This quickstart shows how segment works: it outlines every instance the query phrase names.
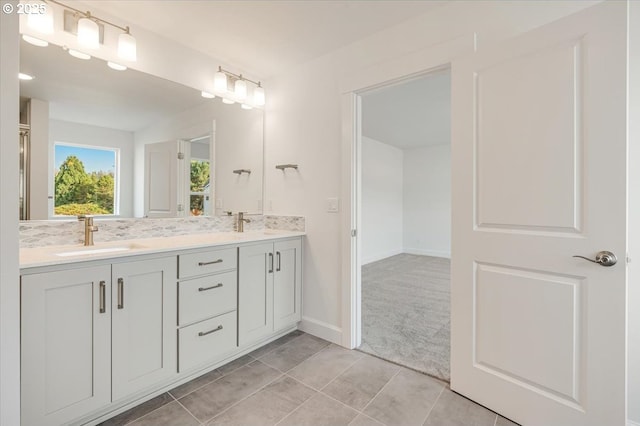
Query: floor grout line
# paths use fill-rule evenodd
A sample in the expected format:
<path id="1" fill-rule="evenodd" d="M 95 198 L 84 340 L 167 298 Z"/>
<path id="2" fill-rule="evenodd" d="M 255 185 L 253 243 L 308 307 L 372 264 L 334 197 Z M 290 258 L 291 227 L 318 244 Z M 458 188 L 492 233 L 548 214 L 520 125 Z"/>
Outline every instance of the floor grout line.
<path id="1" fill-rule="evenodd" d="M 199 420 L 187 407 L 183 405 L 180 401 L 176 400 L 177 403 L 192 417 L 197 421 L 199 425 L 203 425 L 204 423 Z"/>
<path id="2" fill-rule="evenodd" d="M 440 399 L 446 388 L 446 386 L 443 386 L 438 396 L 429 410 L 426 415 L 426 416 L 422 422 L 423 425 L 426 422 L 433 411 L 433 410 Z"/>
<path id="3" fill-rule="evenodd" d="M 496 413 L 496 417 L 494 421 L 494 425 L 492 426 L 497 426 L 498 416 Z"/>
<path id="4" fill-rule="evenodd" d="M 125 423 L 125 426 L 130 425 L 135 422 L 143 418 L 173 402 L 177 402 L 177 401 L 173 396 L 168 393 L 170 392 L 165 392 L 168 394 L 173 398 L 173 401 L 170 401 L 163 404 L 151 411 L 141 416 L 134 419 L 129 422 Z M 143 404 L 139 405 L 131 408 L 133 409 Z M 126 412 L 129 410 L 125 411 Z"/>
<path id="5" fill-rule="evenodd" d="M 398 370 L 385 384 L 363 408 L 362 411 L 363 413 L 367 407 L 376 399 L 398 374 L 400 374 L 401 370 L 402 369 L 398 369 Z"/>
<path id="6" fill-rule="evenodd" d="M 252 396 L 258 393 L 276 381 L 284 376 L 285 374 L 280 372 L 281 374 L 256 390 L 243 398 L 232 404 L 231 405 L 212 417 L 208 418 L 204 423 L 207 423 L 219 416 L 223 415 L 224 413 L 228 411 L 235 406 L 246 400 Z"/>
<path id="7" fill-rule="evenodd" d="M 259 360 L 269 354 L 270 354 L 276 350 L 298 339 L 308 333 L 301 332 L 303 333 L 299 335 L 294 337 L 290 340 L 289 341 L 282 344 L 276 346 L 272 349 L 267 352 L 266 352 L 258 357 L 254 357 L 254 359 Z M 278 339 L 277 339 L 272 342 L 268 343 L 267 345 L 271 343 L 275 342 L 280 339 Z M 288 335 L 285 335 L 280 338 L 286 337 Z M 259 351 L 260 348 L 255 349 Z"/>
<path id="8" fill-rule="evenodd" d="M 343 370 L 335 377 L 329 382 L 326 385 L 319 389 L 319 391 L 322 391 L 335 381 L 345 373 L 351 368 L 358 362 L 363 359 L 365 355 L 361 352 L 362 355 Z"/>

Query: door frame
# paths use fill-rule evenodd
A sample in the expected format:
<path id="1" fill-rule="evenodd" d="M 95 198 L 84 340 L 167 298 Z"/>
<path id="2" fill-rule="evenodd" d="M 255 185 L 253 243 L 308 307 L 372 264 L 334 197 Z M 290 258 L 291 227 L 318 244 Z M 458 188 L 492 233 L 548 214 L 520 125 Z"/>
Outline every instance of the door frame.
<path id="1" fill-rule="evenodd" d="M 361 344 L 361 255 L 360 248 L 362 243 L 360 234 L 361 222 L 360 206 L 361 202 L 361 93 L 375 89 L 404 82 L 448 68 L 453 60 L 462 55 L 473 53 L 476 49 L 476 33 L 471 33 L 407 55 L 380 63 L 351 75 L 344 80 L 341 87 L 342 100 L 342 162 L 341 166 L 342 178 L 341 197 L 343 201 L 341 221 L 341 237 L 342 263 L 341 267 L 342 291 L 341 297 L 342 305 L 342 346 L 352 349 Z"/>

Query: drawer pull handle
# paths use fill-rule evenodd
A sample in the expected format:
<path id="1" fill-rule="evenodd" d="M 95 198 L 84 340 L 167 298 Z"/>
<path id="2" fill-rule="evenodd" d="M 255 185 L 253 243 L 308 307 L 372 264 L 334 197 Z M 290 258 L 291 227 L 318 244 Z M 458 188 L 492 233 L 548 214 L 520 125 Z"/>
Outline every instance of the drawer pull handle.
<path id="1" fill-rule="evenodd" d="M 222 263 L 223 261 L 223 259 L 217 259 L 217 260 L 206 262 L 200 262 L 199 261 L 198 266 L 205 266 L 213 264 Z"/>
<path id="2" fill-rule="evenodd" d="M 277 259 L 277 266 L 276 270 L 277 272 L 281 271 L 281 254 L 278 250 L 276 253 Z"/>
<path id="3" fill-rule="evenodd" d="M 219 331 L 223 329 L 223 327 L 224 326 L 220 325 L 216 328 L 205 332 L 199 332 L 198 335 L 199 336 L 201 337 Z"/>
<path id="4" fill-rule="evenodd" d="M 269 268 L 268 273 L 273 273 L 274 267 L 274 262 L 273 253 L 270 253 L 268 254 L 269 258 Z"/>
<path id="5" fill-rule="evenodd" d="M 124 282 L 123 278 L 118 278 L 117 283 L 117 301 L 118 301 L 117 305 L 117 309 L 124 309 Z"/>
<path id="6" fill-rule="evenodd" d="M 207 287 L 202 287 L 198 288 L 199 293 L 200 292 L 209 290 L 217 288 L 223 287 L 223 283 L 218 283 L 218 284 L 213 286 Z"/>
<path id="7" fill-rule="evenodd" d="M 106 311 L 105 298 L 106 300 L 106 285 L 105 281 L 100 281 L 99 284 L 99 291 L 100 289 L 99 296 L 99 312 L 101 313 L 105 313 Z"/>

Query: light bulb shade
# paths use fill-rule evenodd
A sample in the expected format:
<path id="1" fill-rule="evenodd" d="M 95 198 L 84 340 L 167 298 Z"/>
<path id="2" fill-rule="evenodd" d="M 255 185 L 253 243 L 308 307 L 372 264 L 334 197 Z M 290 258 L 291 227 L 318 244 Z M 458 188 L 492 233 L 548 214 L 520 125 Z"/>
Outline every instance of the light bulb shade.
<path id="1" fill-rule="evenodd" d="M 252 105 L 244 104 L 245 103 L 241 104 L 241 108 L 246 110 L 250 110 L 254 107 L 250 106 Z"/>
<path id="2" fill-rule="evenodd" d="M 216 92 L 222 93 L 227 91 L 227 76 L 224 72 L 220 71 L 219 71 L 215 73 L 214 78 L 214 88 Z"/>
<path id="3" fill-rule="evenodd" d="M 259 86 L 255 88 L 253 95 L 254 99 L 253 101 L 254 105 L 259 106 L 264 106 L 265 104 L 265 92 L 263 88 Z"/>
<path id="4" fill-rule="evenodd" d="M 25 4 L 25 7 L 30 6 L 32 12 L 27 15 L 27 26 L 33 30 L 43 34 L 52 34 L 54 31 L 54 22 L 53 9 L 52 7 L 41 2 L 33 4 Z M 39 13 L 33 13 L 36 9 Z"/>
<path id="5" fill-rule="evenodd" d="M 234 100 L 227 98 L 223 97 L 222 100 L 223 103 L 228 104 L 234 104 L 235 102 Z"/>
<path id="6" fill-rule="evenodd" d="M 40 47 L 46 47 L 50 44 L 48 42 L 25 34 L 22 35 L 23 40 L 33 45 Z"/>
<path id="7" fill-rule="evenodd" d="M 118 57 L 124 60 L 129 61 L 135 62 L 137 59 L 137 54 L 136 39 L 128 33 L 123 33 L 119 35 L 118 42 Z"/>
<path id="8" fill-rule="evenodd" d="M 90 49 L 95 49 L 99 48 L 100 40 L 99 28 L 98 24 L 94 21 L 90 19 L 86 18 L 81 18 L 78 22 L 77 35 L 77 39 L 79 44 L 84 47 Z"/>
<path id="9" fill-rule="evenodd" d="M 243 80 L 240 79 L 235 81 L 234 88 L 234 92 L 236 99 L 240 102 L 244 101 L 247 97 L 247 83 Z"/>
<path id="10" fill-rule="evenodd" d="M 211 99 L 215 98 L 215 95 L 209 92 L 205 91 L 201 91 L 201 96 L 204 98 Z"/>

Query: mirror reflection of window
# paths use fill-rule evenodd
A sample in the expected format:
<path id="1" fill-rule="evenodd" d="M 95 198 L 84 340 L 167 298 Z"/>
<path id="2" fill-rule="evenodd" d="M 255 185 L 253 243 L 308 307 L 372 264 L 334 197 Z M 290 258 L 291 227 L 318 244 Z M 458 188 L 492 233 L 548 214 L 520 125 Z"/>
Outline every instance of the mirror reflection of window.
<path id="1" fill-rule="evenodd" d="M 193 159 L 192 157 L 190 167 L 190 210 L 192 216 L 198 216 L 206 214 L 211 211 L 210 200 L 210 161 L 207 159 Z"/>
<path id="2" fill-rule="evenodd" d="M 118 197 L 117 191 L 118 185 L 118 178 L 117 169 L 119 150 L 111 148 L 98 148 L 91 146 L 66 144 L 55 142 L 54 147 L 55 158 L 54 171 L 54 207 L 53 216 L 75 216 L 83 214 L 98 215 L 117 215 Z"/>

